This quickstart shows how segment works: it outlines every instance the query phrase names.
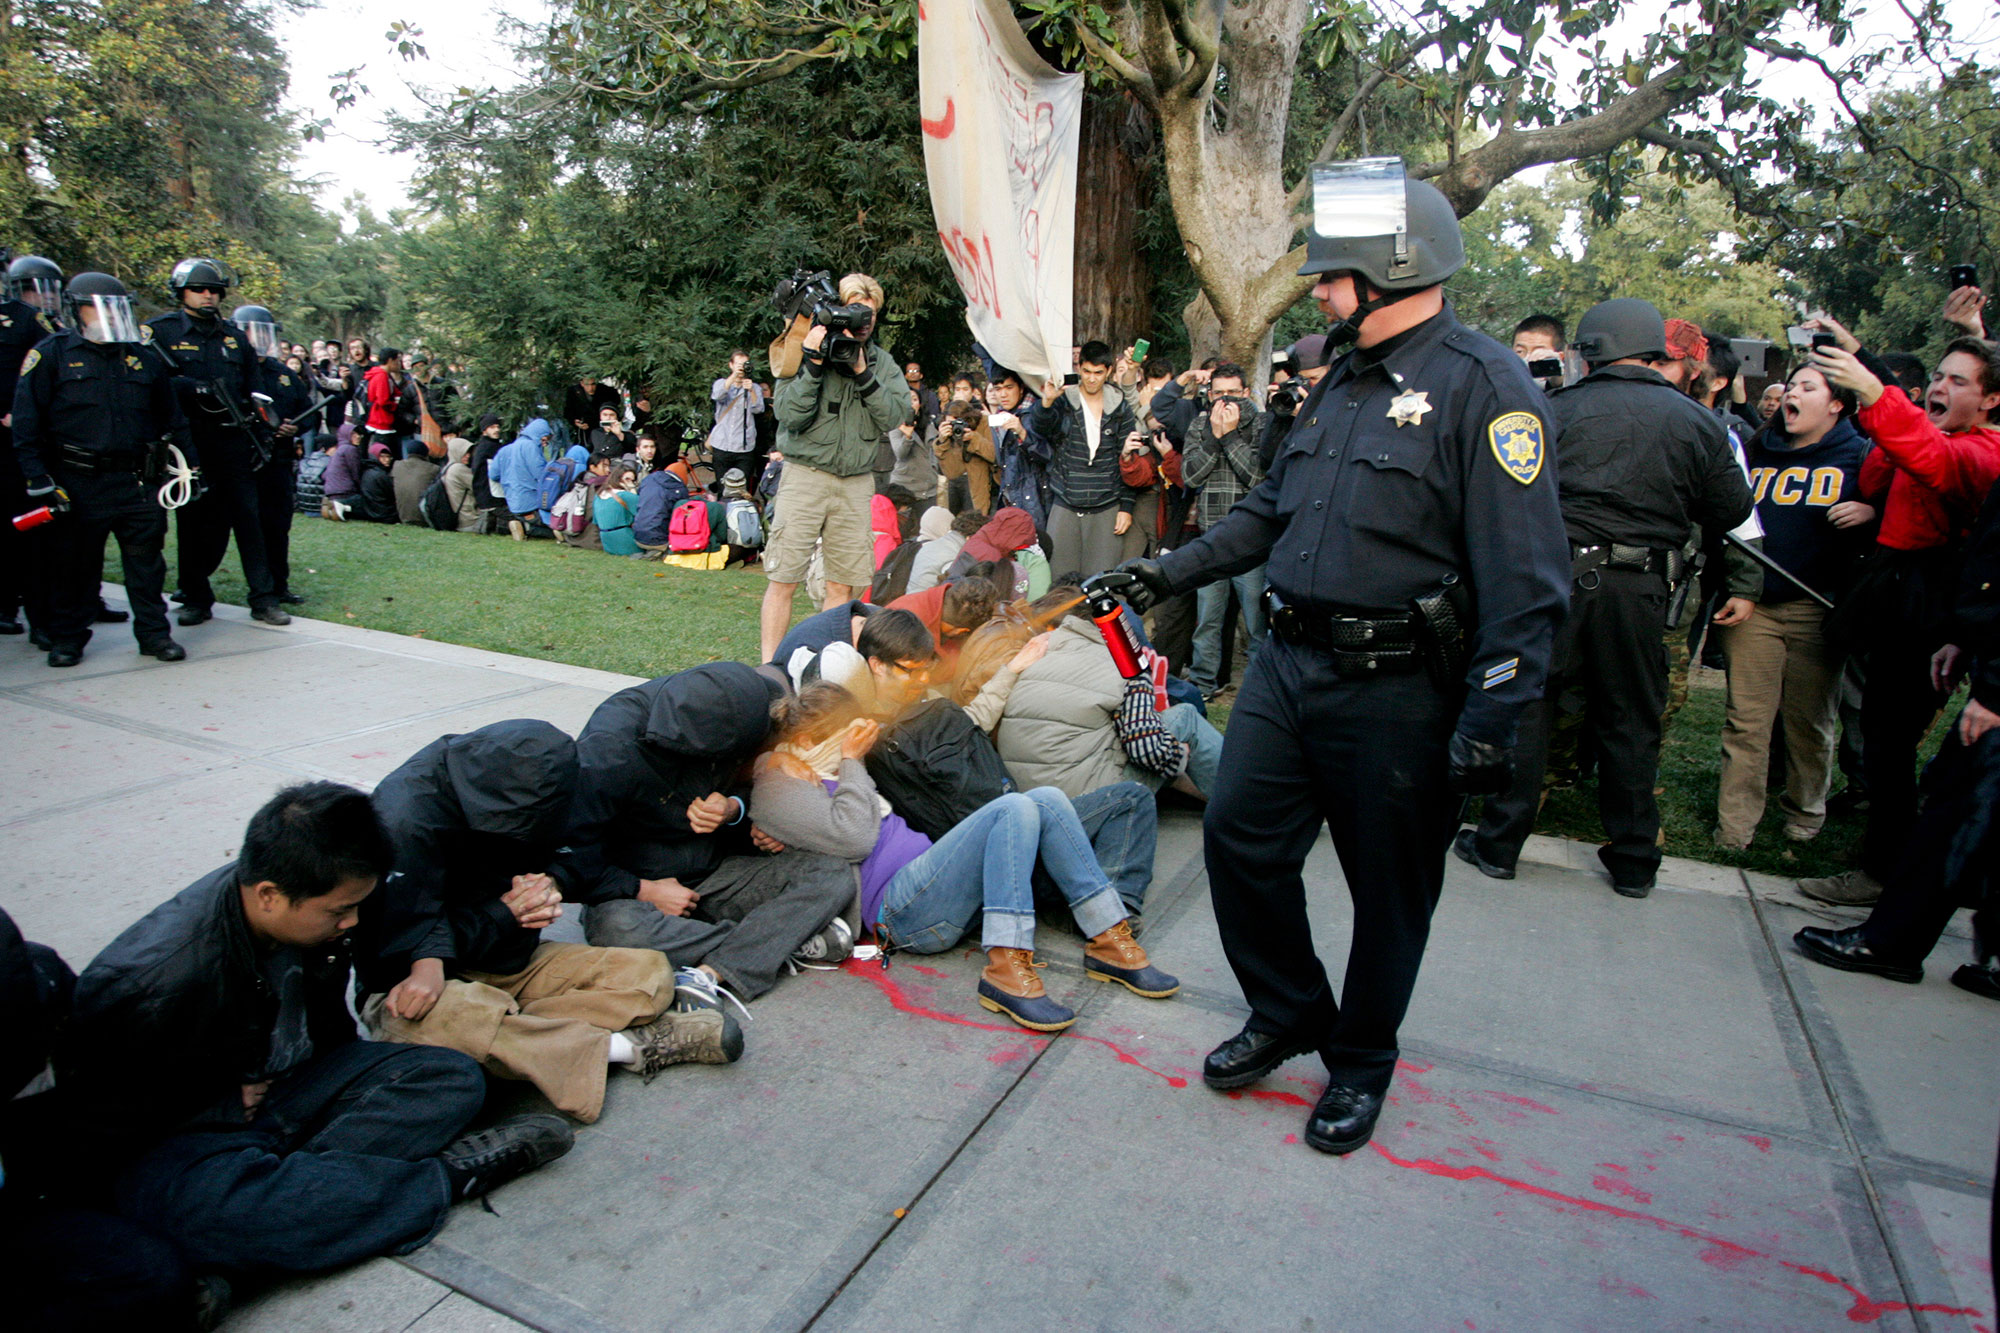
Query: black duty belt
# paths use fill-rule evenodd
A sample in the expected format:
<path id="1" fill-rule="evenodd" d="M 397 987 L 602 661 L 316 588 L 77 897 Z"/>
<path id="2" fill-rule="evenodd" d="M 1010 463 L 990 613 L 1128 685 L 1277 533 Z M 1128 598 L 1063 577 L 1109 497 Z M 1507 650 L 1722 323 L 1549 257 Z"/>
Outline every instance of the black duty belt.
<path id="1" fill-rule="evenodd" d="M 87 475 L 138 474 L 145 468 L 145 455 L 126 452 L 105 453 L 86 450 L 68 445 L 58 446 L 54 463 L 57 470 Z"/>
<path id="2" fill-rule="evenodd" d="M 1342 615 L 1284 602 L 1279 595 L 1267 588 L 1265 598 L 1271 631 L 1286 642 L 1319 650 L 1327 655 L 1337 674 L 1346 677 L 1414 673 L 1423 667 L 1418 645 L 1417 616 L 1409 613 L 1376 617 Z"/>
<path id="3" fill-rule="evenodd" d="M 1670 585 L 1679 583 L 1684 574 L 1687 562 L 1677 550 L 1611 543 L 1596 545 L 1572 545 L 1572 575 L 1579 585 L 1587 588 L 1596 587 L 1595 571 L 1606 568 L 1655 573 L 1667 580 Z"/>

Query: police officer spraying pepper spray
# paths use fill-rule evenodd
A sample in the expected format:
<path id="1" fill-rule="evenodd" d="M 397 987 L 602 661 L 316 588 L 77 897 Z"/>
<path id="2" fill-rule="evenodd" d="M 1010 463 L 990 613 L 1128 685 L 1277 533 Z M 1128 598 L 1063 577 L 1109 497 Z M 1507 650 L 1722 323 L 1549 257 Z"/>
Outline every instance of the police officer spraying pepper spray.
<path id="1" fill-rule="evenodd" d="M 305 600 L 290 591 L 289 535 L 295 506 L 297 467 L 302 427 L 296 419 L 311 412 L 314 397 L 302 374 L 290 370 L 281 358 L 281 325 L 267 307 L 245 304 L 232 311 L 230 321 L 243 330 L 257 358 L 256 389 L 269 399 L 273 422 L 270 458 L 254 472 L 259 519 L 264 535 L 267 560 L 280 604 L 297 604 Z"/>
<path id="2" fill-rule="evenodd" d="M 271 571 L 259 508 L 255 473 L 269 452 L 262 426 L 249 418 L 257 382 L 255 354 L 244 331 L 221 315 L 220 305 L 235 277 L 218 261 L 196 257 L 177 264 L 168 282 L 180 308 L 147 321 L 146 333 L 174 369 L 174 384 L 202 461 L 208 492 L 177 512 L 181 612 L 177 618 L 182 627 L 210 621 L 215 597 L 210 580 L 221 564 L 233 531 L 253 619 L 275 625 L 289 624 Z"/>
<path id="3" fill-rule="evenodd" d="M 70 667 L 80 661 L 98 610 L 105 538 L 117 538 L 139 651 L 171 663 L 186 656 L 170 636 L 164 599 L 166 519 L 154 456 L 165 436 L 193 463 L 189 428 L 178 407 L 169 369 L 161 358 L 143 345 L 124 284 L 106 273 L 81 273 L 70 282 L 64 298 L 68 328 L 39 342 L 24 362 L 13 400 L 13 445 L 31 503 L 56 512 L 47 527 L 49 667 Z M 192 488 L 184 473 L 179 485 Z"/>
<path id="4" fill-rule="evenodd" d="M 1220 1090 L 1252 1084 L 1298 1053 L 1318 1052 L 1331 1080 L 1306 1124 L 1306 1142 L 1326 1153 L 1348 1153 L 1368 1142 L 1394 1074 L 1398 1030 L 1416 981 L 1462 796 L 1506 787 L 1518 713 L 1539 694 L 1554 632 L 1564 610 L 1568 560 L 1546 448 L 1543 396 L 1511 351 L 1455 319 L 1440 286 L 1464 261 L 1458 221 L 1444 196 L 1390 158 L 1315 167 L 1315 217 L 1301 273 L 1320 277 L 1314 295 L 1330 318 L 1329 349 L 1353 341 L 1305 401 L 1267 477 L 1202 537 L 1154 561 L 1130 561 L 1117 571 L 1140 606 L 1267 563 L 1271 634 L 1251 663 L 1230 719 L 1217 787 L 1206 810 L 1204 854 L 1222 943 L 1252 1011 L 1244 1029 L 1207 1055 L 1203 1080 Z M 1344 984 L 1337 1000 L 1313 945 L 1301 869 L 1323 822 L 1329 826 L 1353 903 L 1354 928 Z"/>
<path id="5" fill-rule="evenodd" d="M 1661 858 L 1655 786 L 1669 676 L 1663 641 L 1673 589 L 1693 574 L 1681 558 L 1693 524 L 1721 533 L 1740 525 L 1753 510 L 1752 496 L 1719 417 L 1694 402 L 1655 367 L 1671 367 L 1665 323 L 1658 309 L 1641 299 L 1619 298 L 1595 305 L 1579 322 L 1574 344 L 1591 366 L 1589 377 L 1550 396 L 1549 411 L 1556 434 L 1560 494 L 1573 582 L 1570 613 L 1559 633 L 1548 693 L 1524 720 L 1514 781 L 1505 795 L 1486 801 L 1479 829 L 1459 835 L 1455 854 L 1494 878 L 1510 878 L 1537 813 L 1555 700 L 1564 688 L 1581 686 L 1587 698 L 1586 729 L 1598 757 L 1599 808 L 1609 843 L 1598 851 L 1616 892 L 1635 899 L 1650 894 Z"/>

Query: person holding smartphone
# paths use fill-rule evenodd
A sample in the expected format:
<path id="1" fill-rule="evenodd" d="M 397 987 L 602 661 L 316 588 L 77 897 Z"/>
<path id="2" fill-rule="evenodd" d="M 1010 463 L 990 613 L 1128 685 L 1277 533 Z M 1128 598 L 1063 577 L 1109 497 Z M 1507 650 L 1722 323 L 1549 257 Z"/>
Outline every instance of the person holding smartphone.
<path id="1" fill-rule="evenodd" d="M 1146 447 L 1133 407 L 1122 390 L 1110 380 L 1115 361 L 1110 346 L 1099 339 L 1084 343 L 1078 353 L 1078 384 L 1067 387 L 1053 378 L 1044 383 L 1039 401 L 1028 408 L 1029 431 L 1052 443 L 1053 453 L 1048 472 L 1052 503 L 1049 525 L 1052 568 L 1066 578 L 1071 572 L 1084 579 L 1112 569 L 1123 557 L 1126 533 L 1133 527 L 1134 494 L 1122 476 L 1122 459 L 1129 450 Z"/>

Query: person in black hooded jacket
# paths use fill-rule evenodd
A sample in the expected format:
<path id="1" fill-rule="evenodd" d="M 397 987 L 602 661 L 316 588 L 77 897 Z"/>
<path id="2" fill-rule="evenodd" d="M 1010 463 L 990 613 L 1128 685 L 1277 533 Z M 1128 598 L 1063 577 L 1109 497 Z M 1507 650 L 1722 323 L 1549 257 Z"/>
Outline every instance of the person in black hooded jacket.
<path id="1" fill-rule="evenodd" d="M 384 1040 L 449 1047 L 472 1056 L 494 1075 L 532 1082 L 558 1109 L 590 1124 L 601 1114 L 609 1063 L 627 1064 L 648 1080 L 663 1067 L 688 1060 L 726 1064 L 741 1055 L 742 1037 L 733 1020 L 711 1007 L 667 1012 L 675 994 L 669 964 L 658 951 L 542 942 L 539 932 L 561 914 L 562 893 L 546 872 L 566 830 L 578 769 L 575 742 L 546 721 L 502 721 L 430 743 L 381 782 L 371 798 L 395 851 L 394 869 L 364 905 L 354 939 L 363 1021 Z"/>
<path id="2" fill-rule="evenodd" d="M 858 883 L 853 867 L 834 857 L 789 850 L 755 829 L 748 817 L 748 767 L 772 729 L 771 707 L 787 690 L 778 677 L 735 662 L 715 662 L 625 689 L 600 704 L 577 742 L 581 768 L 568 848 L 549 868 L 568 897 L 585 905 L 586 939 L 599 946 L 656 948 L 681 965 L 676 988 L 713 997 L 718 982 L 748 999 L 768 992 L 790 960 L 839 963 L 851 952 Z"/>

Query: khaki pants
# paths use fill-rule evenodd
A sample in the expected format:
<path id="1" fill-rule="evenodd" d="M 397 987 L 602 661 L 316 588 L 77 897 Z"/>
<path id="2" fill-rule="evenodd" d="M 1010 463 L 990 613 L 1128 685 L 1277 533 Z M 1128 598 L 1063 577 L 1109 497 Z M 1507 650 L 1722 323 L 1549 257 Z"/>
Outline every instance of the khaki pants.
<path id="1" fill-rule="evenodd" d="M 547 943 L 538 946 L 527 968 L 513 976 L 470 972 L 461 980 L 448 980 L 438 1001 L 423 1019 L 414 1023 L 386 1012 L 383 996 L 370 997 L 361 1017 L 381 1040 L 447 1047 L 474 1057 L 495 1076 L 532 1082 L 559 1110 L 589 1124 L 601 1114 L 607 1074 L 609 1035 L 657 1018 L 674 999 L 672 969 L 665 955 L 655 950 Z"/>
<path id="2" fill-rule="evenodd" d="M 1728 660 L 1727 717 L 1723 735 L 1724 756 L 1718 798 L 1719 824 L 1725 841 L 1748 842 L 1765 810 L 1771 733 L 1776 720 L 1782 717 L 1786 756 L 1785 789 L 1780 803 L 1788 827 L 1813 834 L 1823 826 L 1836 737 L 1836 720 L 1842 661 L 1830 653 L 1823 636 L 1824 610 L 1807 599 L 1756 606 L 1747 622 L 1720 630 Z"/>

